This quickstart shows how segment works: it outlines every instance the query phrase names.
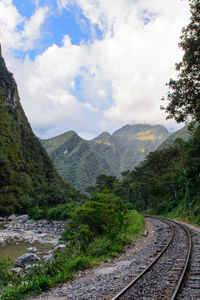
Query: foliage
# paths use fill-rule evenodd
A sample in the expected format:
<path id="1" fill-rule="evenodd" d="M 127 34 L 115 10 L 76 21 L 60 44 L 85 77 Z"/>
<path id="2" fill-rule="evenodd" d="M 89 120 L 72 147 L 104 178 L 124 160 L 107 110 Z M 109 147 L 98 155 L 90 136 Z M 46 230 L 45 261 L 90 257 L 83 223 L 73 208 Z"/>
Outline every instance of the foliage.
<path id="1" fill-rule="evenodd" d="M 100 192 L 106 189 L 107 189 L 112 192 L 113 191 L 114 191 L 115 184 L 118 182 L 117 178 L 115 176 L 111 176 L 101 175 L 97 177 L 96 181 L 95 190 Z"/>
<path id="2" fill-rule="evenodd" d="M 77 271 L 82 270 L 89 266 L 90 262 L 89 257 L 82 255 L 83 254 L 71 255 L 67 253 L 58 255 L 54 260 L 50 261 L 45 264 L 41 265 L 36 265 L 30 268 L 26 271 L 24 275 L 25 279 L 21 276 L 21 280 L 16 281 L 10 280 L 11 287 L 10 285 L 3 289 L 1 299 L 4 300 L 20 299 L 25 296 L 29 296 L 41 293 L 41 292 L 46 291 L 51 287 L 55 285 L 66 281 L 72 278 Z"/>
<path id="3" fill-rule="evenodd" d="M 35 206 L 33 207 L 29 210 L 29 214 L 30 218 L 37 220 L 39 219 L 54 220 L 64 220 L 69 219 L 72 215 L 73 212 L 80 204 L 74 201 L 72 201 L 62 204 L 61 204 L 51 207 L 44 206 L 44 207 Z"/>
<path id="4" fill-rule="evenodd" d="M 191 16 L 190 22 L 188 26 L 182 30 L 181 42 L 179 44 L 180 48 L 184 51 L 182 62 L 176 64 L 176 69 L 178 72 L 178 79 L 176 80 L 170 79 L 168 86 L 169 86 L 169 90 L 167 98 L 169 101 L 169 103 L 165 110 L 168 114 L 168 118 L 174 118 L 177 122 L 181 122 L 192 119 L 199 122 L 200 120 L 200 105 L 199 101 L 200 95 L 200 4 L 199 0 L 190 0 L 190 4 Z"/>
<path id="5" fill-rule="evenodd" d="M 190 124 L 185 125 L 185 126 L 178 130 L 173 133 L 161 143 L 162 144 L 158 146 L 157 150 L 160 150 L 168 148 L 173 146 L 177 138 L 178 139 L 182 139 L 186 141 L 188 141 L 192 136 L 192 131 L 189 125 Z"/>
<path id="6" fill-rule="evenodd" d="M 55 259 L 39 265 L 35 265 L 25 270 L 24 278 L 22 277 L 16 281 L 11 278 L 6 282 L 7 286 L 3 290 L 1 298 L 3 300 L 19 299 L 40 293 L 49 289 L 49 288 L 73 278 L 77 271 L 83 270 L 93 264 L 99 262 L 103 259 L 117 256 L 122 250 L 124 245 L 129 242 L 142 231 L 144 223 L 143 218 L 135 211 L 126 212 L 122 200 L 111 193 L 105 191 L 100 193 L 96 193 L 81 206 L 74 211 L 71 221 L 67 225 L 65 233 L 62 238 L 67 241 L 65 251 L 61 253 L 57 251 Z"/>
<path id="7" fill-rule="evenodd" d="M 11 260 L 8 258 L 4 259 L 0 259 L 0 285 L 3 286 L 9 283 L 10 280 L 16 280 L 16 278 L 15 274 L 11 272 L 11 268 L 13 264 Z"/>
<path id="8" fill-rule="evenodd" d="M 152 152 L 147 156 L 146 160 L 142 162 L 132 171 L 125 172 L 122 181 L 117 184 L 114 192 L 122 197 L 129 206 L 144 211 L 152 212 L 156 214 L 165 214 L 170 213 L 173 211 L 179 212 L 180 216 L 188 217 L 191 220 L 198 222 L 198 214 L 197 212 L 200 207 L 200 152 L 200 127 L 198 126 L 195 130 L 192 137 L 189 141 L 184 141 L 178 138 L 172 147 Z"/>
<path id="9" fill-rule="evenodd" d="M 180 48 L 184 51 L 182 61 L 175 66 L 178 73 L 178 80 L 169 79 L 169 91 L 167 97 L 169 103 L 165 110 L 168 114 L 168 119 L 173 118 L 178 122 L 189 121 L 193 120 L 191 127 L 193 130 L 193 134 L 190 140 L 187 142 L 179 144 L 177 156 L 171 158 L 171 166 L 164 169 L 166 174 L 160 178 L 160 183 L 156 182 L 156 187 L 160 186 L 160 190 L 164 191 L 165 195 L 157 194 L 153 193 L 151 188 L 147 198 L 151 208 L 153 208 L 153 202 L 157 202 L 157 206 L 153 209 L 159 213 L 167 212 L 172 215 L 187 218 L 199 224 L 200 219 L 199 215 L 200 203 L 200 191 L 199 187 L 200 175 L 200 158 L 199 154 L 200 146 L 199 142 L 200 138 L 200 105 L 199 101 L 200 95 L 200 2 L 197 0 L 190 0 L 190 6 L 191 16 L 189 25 L 182 30 L 181 42 L 179 44 Z M 165 177 L 168 180 L 164 183 Z"/>
<path id="10" fill-rule="evenodd" d="M 184 128 L 181 132 L 181 136 L 184 134 L 186 141 L 179 139 L 174 139 L 180 136 L 180 132 L 176 134 L 166 141 L 165 145 L 160 147 L 155 152 L 150 152 L 146 159 L 137 166 L 133 170 L 122 173 L 122 180 L 115 184 L 114 193 L 122 197 L 129 207 L 133 207 L 143 211 L 145 210 L 157 214 L 172 214 L 177 216 L 187 218 L 198 223 L 200 222 L 200 155 L 200 127 L 199 123 L 200 119 L 200 106 L 199 102 L 200 92 L 200 72 L 199 74 L 200 66 L 200 3 L 196 0 L 190 0 L 191 16 L 190 24 L 184 29 L 181 38 L 180 46 L 184 52 L 183 61 L 175 66 L 179 73 L 177 80 L 170 80 L 168 97 L 169 103 L 165 110 L 168 114 L 168 118 L 173 118 L 178 122 L 194 119 L 188 129 Z"/>
<path id="11" fill-rule="evenodd" d="M 123 225 L 124 219 L 125 207 L 121 199 L 110 193 L 104 191 L 104 192 L 92 194 L 94 195 L 80 207 L 76 209 L 70 221 L 67 225 L 66 230 L 63 236 L 64 240 L 71 241 L 73 247 L 77 247 L 79 249 L 84 250 L 92 240 L 97 237 L 104 235 L 114 236 L 121 229 Z"/>

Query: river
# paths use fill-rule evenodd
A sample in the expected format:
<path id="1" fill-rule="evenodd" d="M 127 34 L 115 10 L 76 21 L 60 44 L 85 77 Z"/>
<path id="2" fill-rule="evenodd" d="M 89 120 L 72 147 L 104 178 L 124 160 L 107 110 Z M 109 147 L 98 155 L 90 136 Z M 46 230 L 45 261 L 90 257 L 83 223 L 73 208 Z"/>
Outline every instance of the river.
<path id="1" fill-rule="evenodd" d="M 0 244 L 0 259 L 9 257 L 13 262 L 20 256 L 28 252 L 27 248 L 34 247 L 36 247 L 37 251 L 36 254 L 40 257 L 41 257 L 47 253 L 48 251 L 52 249 L 52 243 L 41 243 L 37 241 L 34 241 L 33 243 L 26 241 L 22 241 L 24 240 L 20 241 L 5 242 L 5 244 Z M 3 231 L 4 225 L 7 223 L 1 222 L 0 223 L 0 230 L 2 234 L 4 230 Z"/>

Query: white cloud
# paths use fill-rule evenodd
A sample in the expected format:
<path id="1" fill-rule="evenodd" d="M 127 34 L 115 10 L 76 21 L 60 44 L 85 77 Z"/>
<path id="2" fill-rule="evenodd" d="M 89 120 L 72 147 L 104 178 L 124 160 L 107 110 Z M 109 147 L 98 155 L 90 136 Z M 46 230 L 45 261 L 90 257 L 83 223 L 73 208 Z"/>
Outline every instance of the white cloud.
<path id="1" fill-rule="evenodd" d="M 160 1 L 156 0 L 148 1 L 114 1 L 108 1 L 104 0 L 98 1 L 79 0 L 78 3 L 86 16 L 92 24 L 97 24 L 99 28 L 104 29 L 104 36 L 103 40 L 97 41 L 88 46 L 88 60 L 85 64 L 88 72 L 84 74 L 83 85 L 83 95 L 88 97 L 93 106 L 101 107 L 102 102 L 99 96 L 99 91 L 107 86 L 109 90 L 104 92 L 111 95 L 113 101 L 109 108 L 104 105 L 103 113 L 104 119 L 100 121 L 99 126 L 110 126 L 118 124 L 123 124 L 127 122 L 158 123 L 164 123 L 166 115 L 159 108 L 161 103 L 160 100 L 166 91 L 165 83 L 169 80 L 170 76 L 174 75 L 173 68 L 175 62 L 180 60 L 181 54 L 177 46 L 182 27 L 188 23 L 188 13 L 189 11 L 187 2 L 173 1 Z M 144 10 L 149 19 L 145 26 L 144 21 L 141 17 Z M 62 1 L 63 7 L 69 5 L 77 3 L 77 1 Z"/>
<path id="2" fill-rule="evenodd" d="M 182 27 L 188 24 L 189 9 L 187 1 L 173 0 L 75 0 L 56 0 L 60 9 L 70 9 L 73 13 L 73 5 L 81 8 L 82 12 L 89 21 L 94 30 L 97 25 L 103 32 L 102 39 L 93 39 L 85 43 L 81 42 L 80 45 L 73 45 L 68 35 L 63 36 L 63 44 L 60 46 L 53 44 L 40 55 L 32 61 L 28 57 L 23 61 L 14 60 L 7 51 L 7 56 L 11 58 L 10 65 L 18 82 L 23 106 L 34 129 L 39 135 L 48 136 L 72 129 L 83 133 L 86 137 L 102 130 L 111 130 L 127 123 L 150 123 L 154 124 L 165 123 L 165 113 L 160 111 L 161 99 L 166 91 L 165 84 L 171 76 L 175 76 L 174 63 L 181 59 L 181 53 L 177 46 Z M 11 1 L 0 0 L 0 39 L 6 48 L 20 48 L 27 49 L 33 47 L 36 40 L 40 38 L 42 34 L 41 28 L 48 13 L 48 9 L 43 7 L 37 7 L 32 17 L 28 20 L 24 19 L 16 10 Z M 20 31 L 16 28 L 22 23 L 24 28 Z M 80 77 L 79 88 L 77 92 L 77 77 Z M 8 19 L 3 16 L 10 15 Z"/>
<path id="3" fill-rule="evenodd" d="M 0 0 L 0 40 L 3 45 L 6 52 L 12 49 L 17 50 L 15 49 L 28 50 L 34 48 L 36 42 L 42 35 L 41 28 L 44 22 L 48 12 L 48 7 L 38 7 L 33 14 L 30 19 L 26 19 L 26 18 L 20 15 L 16 8 L 13 4 L 11 0 Z"/>
<path id="4" fill-rule="evenodd" d="M 9 46 L 7 47 L 11 47 L 18 44 L 20 39 L 20 35 L 17 31 L 17 26 L 23 22 L 23 18 L 18 12 L 16 8 L 12 5 L 12 1 L 10 0 L 1 0 L 0 3 L 0 39 L 4 46 L 4 47 Z"/>
<path id="5" fill-rule="evenodd" d="M 41 7 L 37 8 L 34 14 L 35 15 L 32 15 L 30 19 L 25 21 L 24 29 L 22 33 L 23 45 L 20 46 L 23 48 L 24 48 L 24 50 L 30 49 L 35 46 L 34 45 L 35 41 L 39 39 L 41 35 L 41 27 L 43 24 L 45 19 L 48 12 L 49 11 L 47 7 Z"/>

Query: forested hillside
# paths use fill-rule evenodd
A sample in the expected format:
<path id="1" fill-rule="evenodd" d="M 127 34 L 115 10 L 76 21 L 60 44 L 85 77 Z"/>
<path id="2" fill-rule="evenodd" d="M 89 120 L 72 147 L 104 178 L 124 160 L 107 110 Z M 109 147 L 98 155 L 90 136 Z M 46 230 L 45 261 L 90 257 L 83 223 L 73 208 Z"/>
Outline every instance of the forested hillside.
<path id="1" fill-rule="evenodd" d="M 0 216 L 8 215 L 12 213 L 25 213 L 34 205 L 42 206 L 46 205 L 51 206 L 56 204 L 63 203 L 71 199 L 78 199 L 80 193 L 67 183 L 59 176 L 48 155 L 42 146 L 38 138 L 34 135 L 22 108 L 19 97 L 16 84 L 12 74 L 7 69 L 3 58 L 0 54 Z"/>
<path id="2" fill-rule="evenodd" d="M 42 140 L 42 143 L 52 159 L 59 173 L 76 187 L 83 191 L 89 186 L 95 184 L 96 178 L 101 174 L 103 174 L 120 177 L 121 172 L 132 168 L 145 158 L 145 155 L 157 148 L 165 138 L 169 136 L 167 129 L 159 125 L 154 126 L 141 124 L 135 125 L 127 125 L 116 131 L 112 135 L 107 132 L 103 132 L 97 137 L 90 141 L 87 141 L 79 137 L 73 130 L 56 137 L 46 140 Z"/>
<path id="3" fill-rule="evenodd" d="M 192 137 L 192 133 L 190 131 L 187 124 L 184 127 L 179 130 L 178 130 L 172 134 L 167 138 L 158 146 L 157 150 L 165 149 L 170 147 L 173 146 L 176 140 L 177 139 L 179 138 L 184 140 L 187 141 Z"/>

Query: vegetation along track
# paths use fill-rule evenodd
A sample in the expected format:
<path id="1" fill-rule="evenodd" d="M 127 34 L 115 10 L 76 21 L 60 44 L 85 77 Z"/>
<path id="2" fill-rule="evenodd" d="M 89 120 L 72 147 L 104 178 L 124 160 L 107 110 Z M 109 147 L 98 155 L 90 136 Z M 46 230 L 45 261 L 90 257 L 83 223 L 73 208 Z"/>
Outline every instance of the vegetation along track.
<path id="1" fill-rule="evenodd" d="M 182 292 L 181 288 L 189 265 L 192 245 L 190 231 L 185 226 L 169 220 L 159 219 L 160 222 L 163 222 L 169 226 L 170 230 L 170 235 L 168 240 L 158 246 L 157 253 L 147 267 L 131 282 L 111 300 L 143 299 L 147 300 L 158 299 L 176 299 Z M 186 297 L 178 299 L 190 299 Z M 200 299 L 200 298 L 190 298 L 193 299 Z"/>

